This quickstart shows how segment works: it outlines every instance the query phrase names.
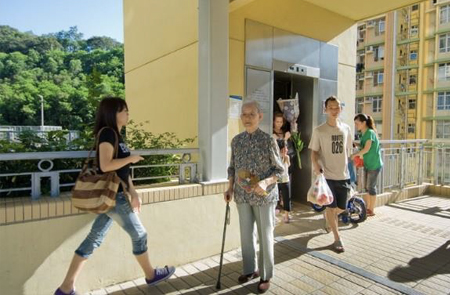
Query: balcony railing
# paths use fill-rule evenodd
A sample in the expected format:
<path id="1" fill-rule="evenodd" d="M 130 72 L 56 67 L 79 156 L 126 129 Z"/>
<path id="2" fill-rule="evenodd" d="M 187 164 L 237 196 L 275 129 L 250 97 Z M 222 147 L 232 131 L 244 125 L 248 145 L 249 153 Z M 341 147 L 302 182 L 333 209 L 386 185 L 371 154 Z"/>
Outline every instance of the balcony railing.
<path id="1" fill-rule="evenodd" d="M 381 152 L 384 165 L 382 170 L 378 179 L 378 186 L 380 189 L 380 193 L 387 191 L 398 189 L 402 189 L 407 186 L 416 185 L 427 183 L 438 185 L 446 185 L 450 184 L 450 170 L 446 169 L 450 163 L 450 146 L 446 146 L 442 143 L 437 144 L 427 140 L 380 140 L 381 148 Z M 360 192 L 364 190 L 365 184 L 364 169 L 360 168 L 358 171 L 358 186 L 357 190 Z"/>
<path id="2" fill-rule="evenodd" d="M 379 178 L 378 186 L 382 192 L 399 189 L 412 185 L 417 185 L 425 183 L 431 183 L 437 185 L 450 185 L 450 172 L 447 168 L 450 164 L 450 141 L 447 146 L 442 142 L 438 143 L 425 140 L 381 140 L 380 143 L 382 147 L 381 152 L 384 165 Z M 50 178 L 50 195 L 55 197 L 59 195 L 61 188 L 70 188 L 80 170 L 81 164 L 87 156 L 88 151 L 73 151 L 71 152 L 47 152 L 25 153 L 12 153 L 0 154 L 0 183 L 4 183 L 0 190 L 0 194 L 5 195 L 16 191 L 23 192 L 23 196 L 30 194 L 32 198 L 38 198 L 42 195 L 41 182 L 42 178 Z M 191 161 L 191 155 L 200 153 L 198 148 L 190 149 L 137 150 L 132 154 L 138 154 L 146 158 L 164 155 L 178 156 L 175 161 L 152 164 L 131 166 L 131 178 L 138 184 L 150 180 L 178 181 L 178 183 L 191 183 L 198 182 L 198 171 L 196 162 Z M 7 171 L 3 169 L 8 161 L 35 161 L 36 167 L 25 172 Z M 61 159 L 72 160 L 78 162 L 77 169 L 53 169 L 54 162 Z M 358 191 L 362 192 L 364 187 L 364 169 L 358 169 Z M 27 183 L 27 185 L 17 186 L 14 181 L 2 182 L 5 178 L 9 179 L 16 178 L 22 178 L 21 183 Z M 63 175 L 72 174 L 72 181 L 66 182 L 61 181 Z M 161 172 L 172 172 L 168 174 L 161 174 Z M 6 182 L 10 186 L 4 186 Z"/>
<path id="3" fill-rule="evenodd" d="M 77 176 L 81 169 L 82 164 L 88 155 L 88 151 L 71 151 L 69 152 L 45 152 L 23 153 L 8 153 L 0 154 L 0 185 L 0 194 L 3 195 L 15 192 L 23 191 L 24 195 L 30 192 L 32 199 L 38 199 L 42 194 L 41 182 L 43 178 L 50 178 L 50 196 L 55 197 L 60 194 L 61 188 L 72 187 Z M 143 181 L 156 180 L 172 181 L 176 180 L 180 183 L 193 183 L 198 181 L 197 166 L 196 162 L 191 161 L 191 154 L 198 154 L 198 148 L 193 148 L 189 149 L 164 149 L 136 150 L 131 153 L 140 155 L 147 159 L 160 156 L 172 156 L 171 161 L 163 162 L 157 160 L 155 164 L 137 165 L 132 165 L 130 171 L 132 180 L 138 184 Z M 28 166 L 32 163 L 37 165 L 32 171 L 20 172 L 7 171 L 6 164 L 11 161 L 22 161 L 18 163 L 21 163 L 27 160 Z M 53 170 L 54 165 L 57 160 L 70 160 L 74 161 L 76 169 L 61 169 Z M 14 185 L 19 178 L 21 183 L 26 183 L 26 185 Z M 62 177 L 72 180 L 68 182 L 61 182 Z M 161 172 L 166 173 L 171 174 L 161 174 Z M 6 179 L 10 181 L 1 181 Z M 95 151 L 93 155 L 95 158 Z"/>

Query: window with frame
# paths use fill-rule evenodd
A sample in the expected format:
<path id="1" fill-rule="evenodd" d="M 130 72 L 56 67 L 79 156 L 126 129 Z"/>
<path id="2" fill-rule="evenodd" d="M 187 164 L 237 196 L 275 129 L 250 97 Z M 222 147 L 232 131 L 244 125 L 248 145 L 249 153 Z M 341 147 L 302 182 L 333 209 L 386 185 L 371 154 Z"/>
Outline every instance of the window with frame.
<path id="1" fill-rule="evenodd" d="M 436 108 L 438 109 L 436 110 L 450 110 L 450 92 L 438 92 Z"/>
<path id="2" fill-rule="evenodd" d="M 441 121 L 436 121 L 436 138 L 450 138 L 450 121 L 443 120 Z"/>
<path id="3" fill-rule="evenodd" d="M 365 38 L 366 27 L 364 24 L 363 26 L 359 26 L 358 29 L 358 41 L 363 42 Z"/>
<path id="4" fill-rule="evenodd" d="M 378 113 L 382 111 L 382 97 L 380 96 L 374 96 L 376 97 L 372 97 L 372 110 L 374 113 Z"/>
<path id="5" fill-rule="evenodd" d="M 383 60 L 384 58 L 384 46 L 374 46 L 373 49 L 374 53 L 373 57 L 374 55 L 374 61 L 378 61 L 379 59 Z"/>
<path id="6" fill-rule="evenodd" d="M 446 33 L 448 34 L 443 34 L 439 35 L 439 52 L 442 53 L 450 52 L 450 33 Z"/>
<path id="7" fill-rule="evenodd" d="M 383 84 L 384 74 L 384 72 L 382 71 L 374 71 L 373 74 L 373 86 L 378 86 Z"/>
<path id="8" fill-rule="evenodd" d="M 415 85 L 417 80 L 417 75 L 413 74 L 414 75 L 409 75 L 409 84 L 411 85 Z"/>
<path id="9" fill-rule="evenodd" d="M 358 114 L 363 113 L 364 99 L 365 98 L 357 98 L 356 100 L 355 113 Z"/>
<path id="10" fill-rule="evenodd" d="M 356 79 L 356 90 L 362 90 L 364 86 L 364 75 L 363 73 L 361 74 L 357 74 Z"/>
<path id="11" fill-rule="evenodd" d="M 417 4 L 416 4 L 412 6 L 412 11 L 415 11 L 419 9 L 419 5 Z"/>
<path id="12" fill-rule="evenodd" d="M 417 60 L 417 50 L 411 50 L 410 53 L 410 60 Z"/>
<path id="13" fill-rule="evenodd" d="M 413 134 L 415 133 L 415 129 L 416 125 L 414 123 L 410 123 L 409 125 L 408 123 L 408 127 L 407 131 L 409 134 Z"/>
<path id="14" fill-rule="evenodd" d="M 408 102 L 408 109 L 410 109 L 411 110 L 416 109 L 416 99 L 409 99 Z"/>
<path id="15" fill-rule="evenodd" d="M 440 24 L 442 24 L 450 22 L 450 5 L 444 5 L 446 6 L 441 6 L 440 11 Z"/>
<path id="16" fill-rule="evenodd" d="M 418 25 L 412 25 L 410 30 L 410 34 L 413 36 L 418 34 Z"/>
<path id="17" fill-rule="evenodd" d="M 438 73 L 438 80 L 442 81 L 446 80 L 450 80 L 450 63 L 442 63 L 444 64 L 439 64 Z"/>
<path id="18" fill-rule="evenodd" d="M 385 31 L 385 22 L 384 18 L 382 19 L 376 20 L 374 25 L 375 27 L 375 36 L 379 36 L 379 35 L 384 33 Z"/>
<path id="19" fill-rule="evenodd" d="M 382 136 L 382 130 L 383 126 L 382 125 L 382 121 L 380 120 L 376 120 L 374 121 L 375 127 L 377 130 L 377 132 L 380 139 Z"/>
<path id="20" fill-rule="evenodd" d="M 363 63 L 365 62 L 365 58 L 364 51 L 360 52 L 358 54 L 359 63 Z"/>

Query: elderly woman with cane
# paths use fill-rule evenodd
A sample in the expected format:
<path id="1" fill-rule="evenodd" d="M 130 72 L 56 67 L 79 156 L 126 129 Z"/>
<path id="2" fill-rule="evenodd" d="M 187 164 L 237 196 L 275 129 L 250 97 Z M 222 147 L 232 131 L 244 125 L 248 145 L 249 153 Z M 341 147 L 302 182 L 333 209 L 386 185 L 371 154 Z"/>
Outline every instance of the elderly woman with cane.
<path id="1" fill-rule="evenodd" d="M 274 213 L 278 198 L 277 180 L 282 176 L 284 169 L 281 161 L 279 148 L 272 136 L 259 129 L 259 124 L 264 116 L 258 103 L 253 101 L 248 101 L 242 105 L 241 120 L 246 130 L 233 138 L 231 145 L 232 149 L 230 163 L 228 170 L 229 188 L 224 194 L 225 202 L 230 202 L 234 196 L 239 216 L 241 242 L 243 262 L 243 273 L 238 279 L 239 283 L 244 283 L 255 278 L 260 277 L 258 288 L 259 293 L 264 293 L 270 288 L 270 280 L 274 274 Z M 255 223 L 257 227 L 260 246 L 258 264 L 256 254 L 256 240 L 254 235 Z"/>

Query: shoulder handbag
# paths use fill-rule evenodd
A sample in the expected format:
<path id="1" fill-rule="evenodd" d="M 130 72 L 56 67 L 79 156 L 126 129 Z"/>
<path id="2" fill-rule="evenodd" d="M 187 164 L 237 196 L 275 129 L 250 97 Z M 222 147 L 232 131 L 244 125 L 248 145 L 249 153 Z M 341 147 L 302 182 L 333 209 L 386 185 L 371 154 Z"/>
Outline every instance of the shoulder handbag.
<path id="1" fill-rule="evenodd" d="M 96 140 L 94 147 L 90 151 L 81 171 L 72 190 L 72 203 L 74 207 L 80 210 L 95 213 L 106 213 L 115 206 L 116 194 L 121 183 L 124 191 L 128 188 L 115 171 L 107 172 L 102 174 L 98 173 L 99 162 L 98 158 L 99 136 L 104 129 L 110 127 L 104 127 L 97 133 Z M 114 154 L 114 158 L 117 158 L 118 154 L 118 144 L 119 140 L 118 135 L 114 131 L 115 137 Z M 95 146 L 98 154 L 95 158 L 91 158 L 91 154 Z M 92 162 L 91 169 L 88 165 Z"/>

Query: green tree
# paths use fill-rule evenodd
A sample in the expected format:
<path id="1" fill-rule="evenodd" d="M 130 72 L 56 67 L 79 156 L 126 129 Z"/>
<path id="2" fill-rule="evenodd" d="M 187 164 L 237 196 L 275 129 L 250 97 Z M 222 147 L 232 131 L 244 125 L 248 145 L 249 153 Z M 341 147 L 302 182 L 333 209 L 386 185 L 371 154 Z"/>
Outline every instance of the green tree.
<path id="1" fill-rule="evenodd" d="M 68 30 L 46 35 L 37 36 L 29 32 L 22 32 L 7 26 L 0 26 L 0 124 L 15 125 L 40 125 L 40 95 L 44 96 L 45 125 L 59 125 L 64 128 L 80 130 L 93 122 L 96 108 L 99 100 L 102 96 L 109 95 L 124 96 L 124 70 L 123 45 L 108 37 L 94 37 L 84 40 L 76 27 L 72 27 Z"/>

